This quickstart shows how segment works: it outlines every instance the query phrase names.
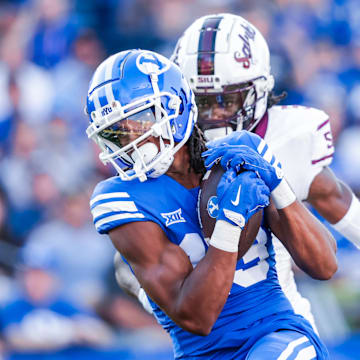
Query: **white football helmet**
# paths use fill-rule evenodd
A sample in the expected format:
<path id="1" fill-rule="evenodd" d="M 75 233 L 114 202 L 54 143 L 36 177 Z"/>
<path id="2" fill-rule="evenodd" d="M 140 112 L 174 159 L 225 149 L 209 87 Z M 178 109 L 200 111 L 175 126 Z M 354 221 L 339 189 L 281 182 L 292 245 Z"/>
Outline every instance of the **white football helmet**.
<path id="1" fill-rule="evenodd" d="M 193 93 L 178 66 L 162 56 L 154 52 L 141 50 L 131 50 L 118 53 L 108 58 L 98 66 L 90 83 L 87 99 L 86 112 L 89 117 L 90 123 L 87 129 L 87 135 L 97 143 L 102 151 L 99 156 L 104 163 L 110 162 L 117 171 L 123 180 L 131 180 L 137 178 L 143 181 L 150 177 L 157 177 L 165 173 L 171 165 L 175 154 L 186 142 L 190 136 L 197 118 L 197 110 Z M 156 138 L 159 146 L 150 140 Z"/>
<path id="2" fill-rule="evenodd" d="M 208 139 L 225 136 L 227 132 L 244 129 L 252 131 L 266 112 L 268 96 L 274 86 L 274 79 L 270 72 L 270 56 L 268 46 L 262 34 L 251 24 L 242 17 L 229 14 L 217 14 L 202 17 L 196 20 L 191 26 L 187 28 L 178 42 L 171 58 L 181 69 L 195 94 L 196 102 L 198 106 L 198 116 L 199 124 Z"/>

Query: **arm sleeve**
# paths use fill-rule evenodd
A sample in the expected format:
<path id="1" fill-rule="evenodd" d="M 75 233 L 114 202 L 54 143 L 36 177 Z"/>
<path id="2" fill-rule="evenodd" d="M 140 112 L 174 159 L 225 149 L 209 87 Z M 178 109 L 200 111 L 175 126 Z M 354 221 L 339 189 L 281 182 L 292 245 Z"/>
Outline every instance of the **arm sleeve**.
<path id="1" fill-rule="evenodd" d="M 345 215 L 339 222 L 332 225 L 335 229 L 343 235 L 350 241 L 360 250 L 360 226 L 359 222 L 360 214 L 360 203 L 358 198 L 353 194 L 352 199 L 351 205 L 350 205 L 349 209 Z"/>

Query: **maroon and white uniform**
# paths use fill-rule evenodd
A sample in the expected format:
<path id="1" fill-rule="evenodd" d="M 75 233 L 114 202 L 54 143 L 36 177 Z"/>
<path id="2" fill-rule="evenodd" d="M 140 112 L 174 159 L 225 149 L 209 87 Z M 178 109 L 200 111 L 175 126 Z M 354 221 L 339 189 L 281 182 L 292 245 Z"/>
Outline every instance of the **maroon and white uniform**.
<path id="1" fill-rule="evenodd" d="M 256 133 L 263 137 L 282 166 L 287 180 L 299 200 L 306 200 L 313 180 L 319 174 L 323 168 L 331 163 L 334 152 L 334 148 L 328 115 L 324 112 L 314 108 L 299 106 L 272 106 L 267 112 L 257 127 Z M 314 325 L 314 321 L 311 312 L 309 301 L 298 292 L 293 273 L 291 257 L 280 241 L 274 236 L 273 242 L 276 255 L 276 264 L 280 285 L 294 308 L 295 312 L 301 314 Z"/>

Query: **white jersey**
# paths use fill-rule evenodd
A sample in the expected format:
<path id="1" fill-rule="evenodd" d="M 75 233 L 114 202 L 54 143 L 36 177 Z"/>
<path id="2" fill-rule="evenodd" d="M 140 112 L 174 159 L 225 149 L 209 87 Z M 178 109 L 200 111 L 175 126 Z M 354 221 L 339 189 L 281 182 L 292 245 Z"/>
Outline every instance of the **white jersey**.
<path id="1" fill-rule="evenodd" d="M 284 169 L 285 176 L 299 200 L 307 200 L 311 183 L 323 168 L 331 163 L 334 149 L 328 115 L 321 110 L 300 106 L 274 106 L 268 110 L 268 114 L 264 118 L 259 125 L 257 133 L 263 136 L 265 140 Z M 291 303 L 296 313 L 300 314 L 310 321 L 316 330 L 309 301 L 301 296 L 297 289 L 292 268 L 292 261 L 290 255 L 280 241 L 274 235 L 273 243 L 276 255 L 276 266 L 280 285 Z"/>

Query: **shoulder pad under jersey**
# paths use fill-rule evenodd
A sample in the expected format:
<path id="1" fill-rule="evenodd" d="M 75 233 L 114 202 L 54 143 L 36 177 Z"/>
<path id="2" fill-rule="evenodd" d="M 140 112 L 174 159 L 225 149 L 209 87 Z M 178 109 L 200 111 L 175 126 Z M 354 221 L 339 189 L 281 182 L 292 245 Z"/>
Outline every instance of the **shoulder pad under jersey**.
<path id="1" fill-rule="evenodd" d="M 306 137 L 309 141 L 311 161 L 313 165 L 321 165 L 322 167 L 331 163 L 334 151 L 330 121 L 328 115 L 323 111 L 315 108 L 302 106 L 291 105 L 289 106 L 275 106 L 269 109 L 269 129 L 271 138 L 276 138 L 279 140 L 287 138 L 289 142 L 292 138 Z"/>
<path id="2" fill-rule="evenodd" d="M 265 140 L 283 166 L 286 178 L 290 183 L 298 198 L 302 200 L 306 199 L 312 182 L 315 177 L 323 168 L 331 163 L 334 151 L 329 118 L 326 113 L 318 109 L 300 106 L 274 106 L 268 110 L 268 126 L 265 135 Z"/>
<path id="3" fill-rule="evenodd" d="M 100 234 L 107 233 L 112 229 L 125 223 L 137 221 L 155 221 L 152 215 L 142 206 L 143 202 L 139 199 L 146 199 L 146 197 L 143 190 L 144 186 L 138 186 L 141 184 L 138 180 L 128 181 L 122 181 L 118 175 L 98 183 L 93 192 L 90 202 L 91 211 L 96 229 Z"/>

